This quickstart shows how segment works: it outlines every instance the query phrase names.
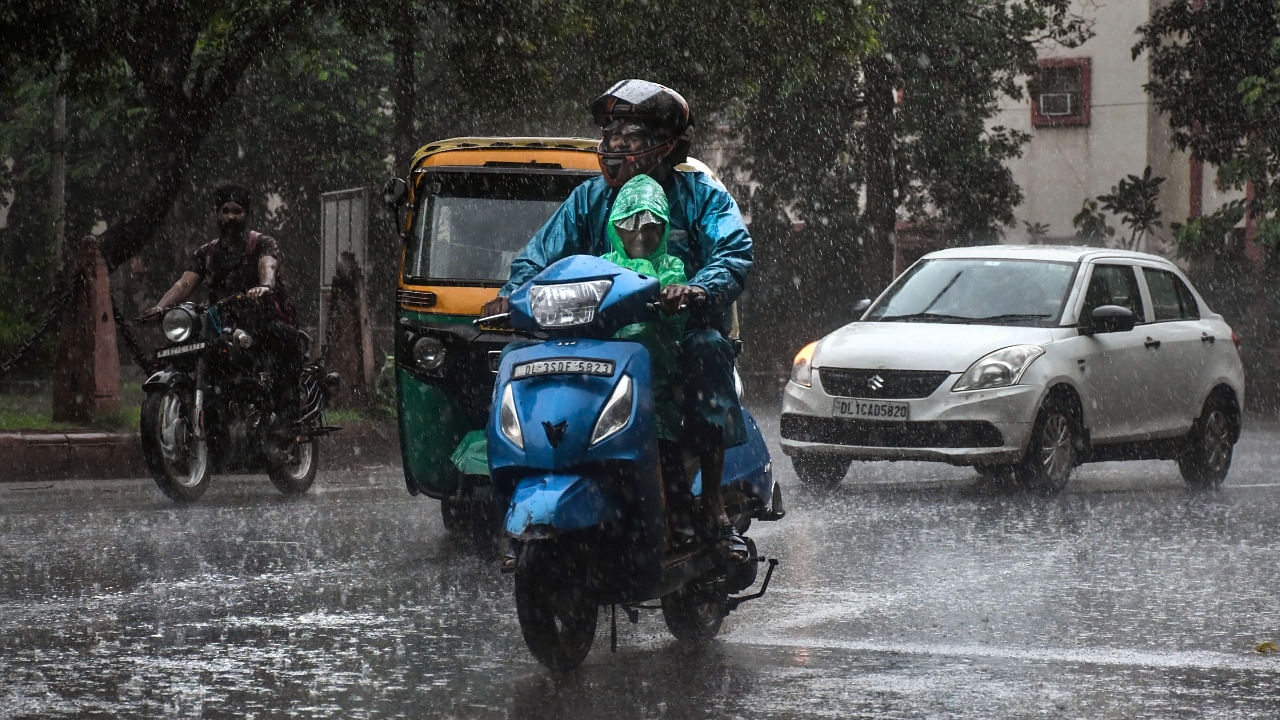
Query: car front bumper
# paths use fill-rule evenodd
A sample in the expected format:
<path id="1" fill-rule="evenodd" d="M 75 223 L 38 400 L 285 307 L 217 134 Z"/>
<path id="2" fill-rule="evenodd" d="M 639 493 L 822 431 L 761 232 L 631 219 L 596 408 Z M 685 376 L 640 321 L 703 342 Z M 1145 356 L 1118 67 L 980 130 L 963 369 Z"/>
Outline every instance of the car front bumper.
<path id="1" fill-rule="evenodd" d="M 1034 385 L 1021 385 L 982 391 L 951 392 L 950 388 L 959 376 L 954 374 L 928 397 L 895 401 L 909 404 L 909 421 L 861 420 L 833 417 L 834 398 L 819 387 L 805 387 L 789 381 L 785 387 L 780 428 L 782 450 L 788 455 L 832 455 L 861 460 L 934 460 L 959 465 L 1012 463 L 1021 460 L 1045 388 Z"/>

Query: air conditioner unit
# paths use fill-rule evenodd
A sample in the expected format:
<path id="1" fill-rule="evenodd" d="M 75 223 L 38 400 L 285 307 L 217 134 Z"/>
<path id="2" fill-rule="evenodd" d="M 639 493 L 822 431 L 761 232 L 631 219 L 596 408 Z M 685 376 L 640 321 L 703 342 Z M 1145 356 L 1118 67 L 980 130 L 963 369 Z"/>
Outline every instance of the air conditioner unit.
<path id="1" fill-rule="evenodd" d="M 1072 101 L 1072 93 L 1046 93 L 1038 95 L 1039 114 L 1046 117 L 1067 116 L 1075 114 Z"/>

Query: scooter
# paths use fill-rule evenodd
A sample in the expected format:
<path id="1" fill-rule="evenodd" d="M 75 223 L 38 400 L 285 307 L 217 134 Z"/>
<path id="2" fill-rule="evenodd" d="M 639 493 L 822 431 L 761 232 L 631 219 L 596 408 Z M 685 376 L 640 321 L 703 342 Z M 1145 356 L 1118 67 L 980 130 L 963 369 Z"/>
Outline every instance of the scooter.
<path id="1" fill-rule="evenodd" d="M 778 560 L 761 558 L 749 537 L 746 561 L 728 561 L 715 540 L 672 546 L 667 538 L 649 353 L 640 343 L 610 339 L 621 327 L 657 317 L 660 282 L 595 256 L 577 255 L 556 262 L 511 295 L 508 321 L 512 329 L 536 341 L 510 347 L 501 358 L 487 429 L 488 460 L 495 489 L 510 497 L 504 523 L 515 554 L 513 595 L 525 644 L 540 663 L 562 672 L 582 663 L 594 641 L 600 605 L 611 607 L 611 648 L 617 649 L 617 607 L 635 624 L 641 609 L 661 609 L 668 629 L 682 642 L 706 642 L 719 632 L 723 618 L 740 604 L 763 596 Z M 769 453 L 755 420 L 746 414 L 749 441 L 726 452 L 722 485 L 725 507 L 738 532 L 746 532 L 752 520 L 773 521 L 785 516 L 780 488 L 773 480 Z M 760 563 L 769 565 L 758 592 L 735 597 L 755 583 Z M 701 495 L 701 476 L 694 475 L 693 494 Z M 476 321 L 492 325 L 497 316 Z"/>

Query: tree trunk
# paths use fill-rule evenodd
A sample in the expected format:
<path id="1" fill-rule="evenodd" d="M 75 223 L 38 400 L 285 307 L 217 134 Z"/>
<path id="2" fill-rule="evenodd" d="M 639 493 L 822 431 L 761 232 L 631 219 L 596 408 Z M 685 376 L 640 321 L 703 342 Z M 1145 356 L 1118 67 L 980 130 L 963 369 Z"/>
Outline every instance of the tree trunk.
<path id="1" fill-rule="evenodd" d="M 894 90 L 889 63 L 881 57 L 871 57 L 862 62 L 865 77 L 867 117 L 865 134 L 867 147 L 866 190 L 866 231 L 864 237 L 862 277 L 863 285 L 869 296 L 873 297 L 887 286 L 894 274 L 896 207 L 895 155 L 894 148 Z"/>
<path id="2" fill-rule="evenodd" d="M 393 92 L 394 114 L 394 166 L 398 172 L 407 170 L 408 164 L 421 141 L 415 135 L 415 114 L 416 90 L 414 61 L 416 26 L 408 22 L 393 23 L 391 43 L 394 56 Z"/>

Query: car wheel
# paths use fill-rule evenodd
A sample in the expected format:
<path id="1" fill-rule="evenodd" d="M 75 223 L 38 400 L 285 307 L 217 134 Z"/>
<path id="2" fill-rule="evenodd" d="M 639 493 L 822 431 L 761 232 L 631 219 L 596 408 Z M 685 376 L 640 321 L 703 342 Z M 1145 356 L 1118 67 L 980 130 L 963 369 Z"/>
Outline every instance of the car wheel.
<path id="1" fill-rule="evenodd" d="M 851 463 L 849 459 L 833 455 L 793 455 L 789 458 L 801 484 L 817 489 L 832 489 L 839 486 L 847 472 Z"/>
<path id="2" fill-rule="evenodd" d="M 1047 493 L 1056 493 L 1064 487 L 1076 465 L 1076 445 L 1079 434 L 1078 425 L 1068 405 L 1062 399 L 1050 397 L 1044 404 L 1037 415 L 1023 460 L 1016 470 L 1019 483 L 1027 489 Z"/>
<path id="3" fill-rule="evenodd" d="M 1229 470 L 1232 459 L 1235 439 L 1236 413 L 1230 402 L 1216 394 L 1207 400 L 1200 416 L 1194 423 L 1188 436 L 1184 451 L 1178 458 L 1179 469 L 1185 482 L 1196 489 L 1215 489 L 1221 486 Z"/>

